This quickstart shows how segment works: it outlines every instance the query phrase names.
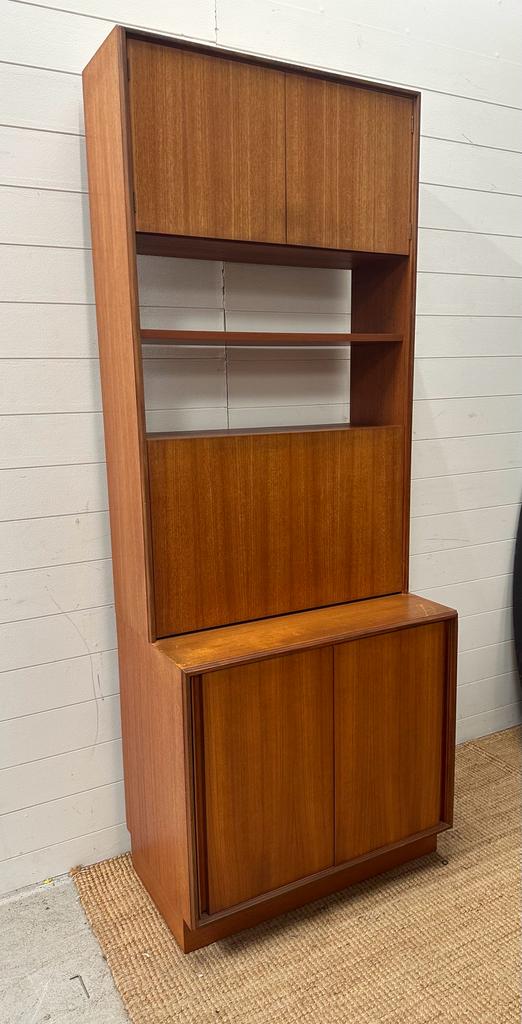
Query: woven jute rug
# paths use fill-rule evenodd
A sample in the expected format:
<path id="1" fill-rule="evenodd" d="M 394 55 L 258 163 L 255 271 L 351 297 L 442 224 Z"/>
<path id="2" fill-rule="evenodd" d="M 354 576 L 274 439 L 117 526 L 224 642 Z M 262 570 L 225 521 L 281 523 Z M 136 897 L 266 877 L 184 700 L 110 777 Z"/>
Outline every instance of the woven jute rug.
<path id="1" fill-rule="evenodd" d="M 133 1024 L 217 1024 L 448 1024 L 519 1024 L 520 802 L 521 730 L 514 729 L 459 747 L 457 759 L 456 827 L 440 837 L 438 853 L 186 956 L 181 953 L 134 873 L 129 855 L 76 871 L 75 881 L 84 909 L 106 957 Z"/>

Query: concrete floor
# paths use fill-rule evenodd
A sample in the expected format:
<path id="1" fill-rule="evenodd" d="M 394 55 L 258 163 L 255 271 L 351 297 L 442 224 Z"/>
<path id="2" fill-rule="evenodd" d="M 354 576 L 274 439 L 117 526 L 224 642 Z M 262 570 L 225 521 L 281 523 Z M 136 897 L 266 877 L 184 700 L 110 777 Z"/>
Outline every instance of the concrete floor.
<path id="1" fill-rule="evenodd" d="M 91 931 L 70 878 L 61 877 L 48 884 L 43 884 L 0 899 L 0 1024 L 128 1024 L 128 1019 L 99 946 Z"/>

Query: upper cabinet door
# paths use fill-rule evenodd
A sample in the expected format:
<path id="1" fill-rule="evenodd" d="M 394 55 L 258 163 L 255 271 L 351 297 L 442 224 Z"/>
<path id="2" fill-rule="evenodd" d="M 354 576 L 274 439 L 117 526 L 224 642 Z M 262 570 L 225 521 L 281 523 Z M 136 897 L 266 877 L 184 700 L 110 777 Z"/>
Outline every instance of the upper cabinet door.
<path id="1" fill-rule="evenodd" d="M 285 123 L 284 74 L 251 64 L 130 39 L 128 44 L 131 136 L 134 170 L 137 231 L 282 243 L 286 242 L 285 215 Z"/>
<path id="2" fill-rule="evenodd" d="M 288 74 L 286 81 L 287 188 L 287 242 L 292 244 L 385 253 L 409 253 L 411 215 L 412 135 L 413 99 L 406 97 L 303 76 Z"/>

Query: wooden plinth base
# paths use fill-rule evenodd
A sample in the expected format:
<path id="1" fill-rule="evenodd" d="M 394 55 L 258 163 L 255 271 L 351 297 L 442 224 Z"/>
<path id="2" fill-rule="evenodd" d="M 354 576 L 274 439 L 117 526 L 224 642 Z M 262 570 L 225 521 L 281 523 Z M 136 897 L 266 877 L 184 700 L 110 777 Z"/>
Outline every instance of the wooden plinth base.
<path id="1" fill-rule="evenodd" d="M 387 850 L 375 856 L 362 858 L 349 866 L 329 872 L 303 883 L 288 887 L 271 896 L 261 897 L 238 909 L 228 911 L 212 918 L 202 919 L 196 928 L 191 929 L 172 912 L 172 907 L 161 895 L 150 877 L 140 857 L 133 853 L 134 867 L 145 887 L 153 897 L 156 904 L 182 950 L 187 953 L 242 930 L 250 928 L 262 922 L 374 876 L 435 851 L 437 846 L 437 834 L 430 834 Z"/>

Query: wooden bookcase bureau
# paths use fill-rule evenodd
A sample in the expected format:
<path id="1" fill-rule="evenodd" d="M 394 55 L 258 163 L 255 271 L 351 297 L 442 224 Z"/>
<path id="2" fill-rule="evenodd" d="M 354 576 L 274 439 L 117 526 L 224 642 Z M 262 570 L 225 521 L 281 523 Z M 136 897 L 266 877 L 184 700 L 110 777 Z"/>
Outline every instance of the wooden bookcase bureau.
<path id="1" fill-rule="evenodd" d="M 89 185 L 120 667 L 126 803 L 134 867 L 185 952 L 435 849 L 437 833 L 452 824 L 457 630 L 455 611 L 408 593 L 408 564 L 413 344 L 416 262 L 419 94 L 115 28 L 83 72 Z M 145 431 L 142 347 L 148 344 L 351 345 L 350 425 L 156 434 Z M 139 322 L 137 254 L 351 269 L 352 333 L 333 335 L 142 330 Z"/>

